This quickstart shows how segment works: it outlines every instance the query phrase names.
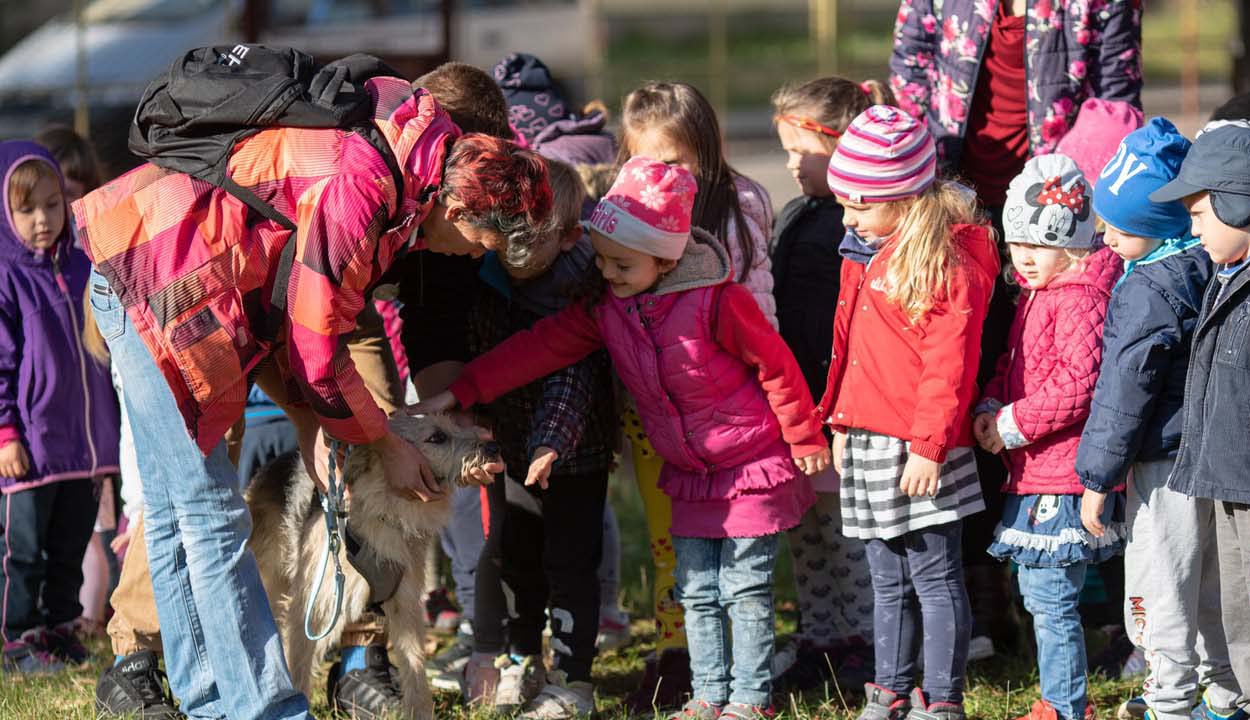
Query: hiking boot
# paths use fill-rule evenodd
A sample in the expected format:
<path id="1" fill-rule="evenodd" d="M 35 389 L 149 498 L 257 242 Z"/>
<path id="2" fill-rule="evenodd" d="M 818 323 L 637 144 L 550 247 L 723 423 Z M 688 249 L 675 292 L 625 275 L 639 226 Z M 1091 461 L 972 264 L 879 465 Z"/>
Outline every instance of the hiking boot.
<path id="1" fill-rule="evenodd" d="M 835 683 L 831 682 L 836 677 L 836 685 L 845 692 L 850 691 L 872 681 L 874 674 L 871 647 L 862 639 L 854 638 L 830 647 L 820 647 L 805 639 L 791 642 L 775 655 L 774 672 L 780 667 L 786 668 L 774 681 L 776 692 L 784 695 L 794 692 L 803 692 Z"/>
<path id="2" fill-rule="evenodd" d="M 95 689 L 95 706 L 97 715 L 103 718 L 123 717 L 147 720 L 176 720 L 186 717 L 175 709 L 173 699 L 166 685 L 164 673 L 160 670 L 156 654 L 148 649 L 128 655 L 101 674 Z"/>
<path id="3" fill-rule="evenodd" d="M 702 700 L 690 699 L 676 712 L 668 715 L 667 720 L 718 720 L 722 710 L 722 706 L 714 705 Z"/>
<path id="4" fill-rule="evenodd" d="M 499 670 L 499 679 L 495 695 L 495 710 L 504 713 L 509 713 L 526 706 L 539 695 L 544 686 L 547 673 L 541 656 L 537 655 L 524 656 L 517 661 L 507 654 L 497 657 L 495 665 Z"/>
<path id="5" fill-rule="evenodd" d="M 1143 697 L 1137 696 L 1126 701 L 1117 708 L 1116 715 L 1117 720 L 1142 720 L 1145 716 L 1149 708 Z"/>
<path id="6" fill-rule="evenodd" d="M 1209 704 L 1209 688 L 1203 695 L 1200 703 L 1194 710 L 1191 716 L 1197 720 L 1247 720 L 1250 716 L 1244 708 L 1217 708 Z"/>
<path id="7" fill-rule="evenodd" d="M 518 717 L 522 720 L 571 720 L 575 718 L 590 718 L 595 712 L 594 686 L 589 682 L 579 681 L 569 682 L 565 671 L 556 670 L 547 673 L 546 683 Z"/>
<path id="8" fill-rule="evenodd" d="M 835 646 L 834 652 L 837 660 L 834 666 L 834 674 L 840 689 L 845 693 L 852 693 L 867 684 L 872 682 L 875 676 L 875 654 L 872 644 L 860 637 L 852 637 Z"/>
<path id="9" fill-rule="evenodd" d="M 919 688 L 914 688 L 910 696 L 911 708 L 905 719 L 909 720 L 965 720 L 966 715 L 962 703 L 938 702 L 928 703 L 924 692 Z"/>
<path id="10" fill-rule="evenodd" d="M 631 713 L 642 715 L 650 715 L 657 709 L 661 710 L 681 707 L 692 693 L 692 679 L 689 655 L 684 648 L 671 648 L 647 659 L 645 664 L 644 675 L 638 688 L 627 696 L 623 704 Z"/>
<path id="11" fill-rule="evenodd" d="M 37 639 L 43 631 L 41 628 L 25 631 L 17 641 L 6 641 L 3 646 L 3 656 L 2 667 L 4 672 L 35 675 L 56 673 L 64 670 L 64 664 L 43 649 Z"/>
<path id="12" fill-rule="evenodd" d="M 776 713 L 773 707 L 756 706 L 740 703 L 730 702 L 721 709 L 720 720 L 766 720 L 774 717 Z"/>
<path id="13" fill-rule="evenodd" d="M 451 600 L 446 588 L 437 588 L 429 593 L 426 598 L 425 607 L 428 629 L 435 635 L 449 635 L 456 633 L 461 623 L 462 616 L 459 607 Z"/>
<path id="14" fill-rule="evenodd" d="M 472 635 L 458 634 L 455 642 L 433 656 L 426 662 L 425 671 L 432 687 L 438 690 L 453 692 L 461 692 L 461 682 L 465 674 L 465 669 L 473 652 L 472 648 L 473 640 Z"/>
<path id="15" fill-rule="evenodd" d="M 85 647 L 78 635 L 74 622 L 68 622 L 57 626 L 51 629 L 45 629 L 37 634 L 37 641 L 43 650 L 66 664 L 78 666 L 83 664 L 90 660 L 91 655 L 89 650 Z"/>
<path id="16" fill-rule="evenodd" d="M 1100 673 L 1109 679 L 1115 680 L 1123 677 L 1125 664 L 1136 651 L 1134 644 L 1122 630 L 1118 629 L 1112 632 L 1104 648 L 1089 660 L 1090 673 Z M 1141 718 L 1141 714 L 1135 717 Z"/>
<path id="17" fill-rule="evenodd" d="M 471 706 L 485 706 L 489 707 L 494 705 L 501 672 L 495 663 L 496 659 L 492 654 L 473 652 L 465 668 L 463 694 L 466 702 Z"/>
<path id="18" fill-rule="evenodd" d="M 333 665 L 327 678 L 327 698 L 332 710 L 336 710 L 358 720 L 381 720 L 390 714 L 402 712 L 401 698 L 402 693 L 394 679 L 386 651 L 383 646 L 371 645 L 365 648 L 366 667 L 341 673 L 341 663 L 337 662 Z"/>
<path id="19" fill-rule="evenodd" d="M 904 720 L 907 716 L 910 709 L 909 699 L 873 683 L 866 683 L 865 688 L 866 703 L 864 707 L 858 716 L 856 720 Z"/>

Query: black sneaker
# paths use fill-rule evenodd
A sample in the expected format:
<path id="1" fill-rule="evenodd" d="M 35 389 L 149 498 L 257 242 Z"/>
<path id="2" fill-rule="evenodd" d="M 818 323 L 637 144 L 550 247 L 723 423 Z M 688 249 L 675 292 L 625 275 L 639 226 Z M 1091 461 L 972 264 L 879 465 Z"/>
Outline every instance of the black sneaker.
<path id="1" fill-rule="evenodd" d="M 141 651 L 127 656 L 103 673 L 98 681 L 95 694 L 95 705 L 98 716 L 103 718 L 122 717 L 146 720 L 178 720 L 185 717 L 175 709 L 173 700 L 164 682 L 164 673 L 159 669 L 155 653 L 151 651 Z"/>
<path id="2" fill-rule="evenodd" d="M 402 693 L 394 679 L 391 666 L 384 647 L 371 645 L 366 647 L 366 668 L 348 671 L 340 677 L 341 663 L 337 662 L 331 668 L 327 678 L 327 698 L 331 708 L 358 720 L 379 720 L 402 711 L 401 699 Z"/>
<path id="3" fill-rule="evenodd" d="M 38 634 L 38 642 L 42 649 L 68 665 L 81 665 L 87 662 L 91 656 L 90 652 L 84 645 L 79 637 L 74 622 L 69 622 L 44 630 Z"/>

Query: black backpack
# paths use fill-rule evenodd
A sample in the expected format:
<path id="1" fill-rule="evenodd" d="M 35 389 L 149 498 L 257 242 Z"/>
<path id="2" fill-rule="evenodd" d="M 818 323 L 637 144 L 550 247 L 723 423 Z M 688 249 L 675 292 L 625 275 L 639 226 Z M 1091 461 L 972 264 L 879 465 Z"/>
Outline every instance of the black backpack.
<path id="1" fill-rule="evenodd" d="M 225 172 L 231 151 L 238 142 L 268 127 L 343 128 L 357 133 L 378 151 L 394 176 L 397 197 L 402 196 L 403 175 L 385 139 L 371 121 L 373 108 L 363 82 L 377 76 L 400 76 L 397 72 L 376 57 L 358 53 L 319 67 L 311 56 L 295 49 L 242 45 L 195 48 L 173 62 L 168 72 L 152 81 L 145 91 L 135 113 L 128 144 L 134 154 L 162 168 L 191 175 L 226 190 L 256 212 L 294 232 L 295 223 L 257 195 L 234 182 Z"/>

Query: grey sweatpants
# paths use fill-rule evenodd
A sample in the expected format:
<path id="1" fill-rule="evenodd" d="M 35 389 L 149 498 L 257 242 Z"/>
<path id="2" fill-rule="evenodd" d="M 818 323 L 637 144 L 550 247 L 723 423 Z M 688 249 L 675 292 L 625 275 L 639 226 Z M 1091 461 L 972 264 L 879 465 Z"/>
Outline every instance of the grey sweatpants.
<path id="1" fill-rule="evenodd" d="M 1215 521 L 1219 555 L 1223 624 L 1233 671 L 1242 688 L 1250 688 L 1250 587 L 1250 505 L 1221 502 L 1215 506 Z"/>
<path id="2" fill-rule="evenodd" d="M 1127 490 L 1127 520 L 1129 535 L 1125 555 L 1125 623 L 1130 639 L 1144 651 L 1150 669 L 1142 695 L 1159 720 L 1187 720 L 1201 686 L 1209 687 L 1209 701 L 1220 710 L 1244 705 L 1232 668 L 1220 610 L 1221 575 L 1216 542 L 1214 501 L 1189 497 L 1166 488 L 1173 462 L 1169 459 L 1135 464 Z"/>

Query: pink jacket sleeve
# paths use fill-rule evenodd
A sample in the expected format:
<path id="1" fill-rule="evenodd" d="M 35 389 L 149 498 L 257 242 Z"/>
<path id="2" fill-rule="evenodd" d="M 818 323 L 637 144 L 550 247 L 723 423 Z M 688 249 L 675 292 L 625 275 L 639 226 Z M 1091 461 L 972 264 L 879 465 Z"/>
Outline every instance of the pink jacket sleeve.
<path id="1" fill-rule="evenodd" d="M 543 318 L 531 328 L 517 333 L 468 364 L 450 388 L 460 407 L 468 408 L 480 402 L 490 402 L 508 392 L 577 362 L 604 345 L 599 325 L 581 303 L 573 303 L 555 315 Z"/>
<path id="2" fill-rule="evenodd" d="M 1057 357 L 1049 376 L 1038 384 L 1039 390 L 1024 397 L 1014 399 L 1010 406 L 1016 425 L 1029 443 L 1082 421 L 1088 417 L 1102 358 L 1102 336 L 1107 304 L 1106 297 L 1092 292 L 1072 293 L 1058 304 L 1054 320 L 1055 326 L 1054 351 Z"/>
<path id="3" fill-rule="evenodd" d="M 719 302 L 716 327 L 716 341 L 729 352 L 757 369 L 760 383 L 766 394 L 767 399 L 782 428 L 782 436 L 791 446 L 793 457 L 799 458 L 811 455 L 828 447 L 806 383 L 791 352 L 774 328 L 768 325 L 757 305 L 742 286 L 731 283 L 724 286 Z"/>

